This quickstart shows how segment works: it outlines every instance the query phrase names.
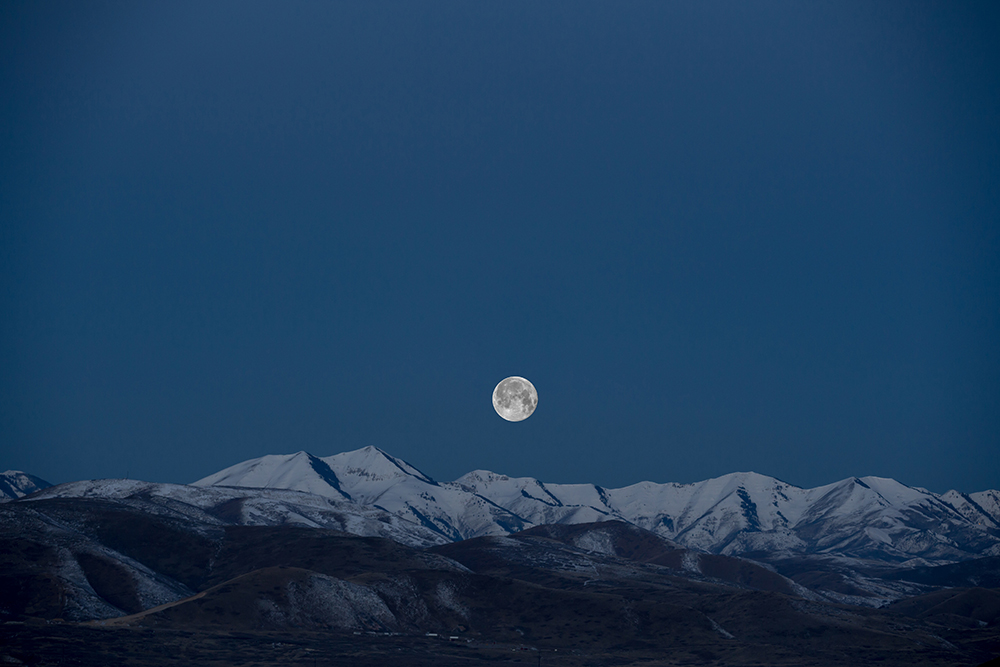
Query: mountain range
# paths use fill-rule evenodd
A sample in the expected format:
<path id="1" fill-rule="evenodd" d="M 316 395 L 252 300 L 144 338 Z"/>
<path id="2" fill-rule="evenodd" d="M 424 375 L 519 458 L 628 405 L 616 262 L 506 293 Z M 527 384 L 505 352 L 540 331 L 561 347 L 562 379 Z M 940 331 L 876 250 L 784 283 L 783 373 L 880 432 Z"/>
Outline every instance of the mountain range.
<path id="1" fill-rule="evenodd" d="M 15 664 L 59 663 L 68 644 L 91 647 L 84 664 L 165 664 L 149 650 L 151 637 L 161 653 L 175 652 L 191 664 L 315 664 L 378 665 L 403 659 L 405 664 L 464 665 L 470 659 L 507 660 L 512 650 L 548 651 L 547 664 L 935 664 L 975 664 L 1000 654 L 1000 504 L 997 492 L 937 494 L 888 479 L 863 476 L 807 490 L 756 473 L 735 473 L 693 484 L 641 483 L 615 490 L 589 484 L 552 484 L 480 470 L 440 483 L 410 464 L 373 446 L 322 458 L 303 452 L 254 458 L 187 485 L 116 479 L 81 481 L 42 488 L 46 482 L 11 470 L 4 476 L 16 497 L 0 504 L 0 659 Z M 194 659 L 192 644 L 219 646 L 212 658 Z M 290 638 L 293 631 L 298 652 L 274 652 Z M 438 638 L 446 635 L 466 646 L 461 650 Z"/>
<path id="2" fill-rule="evenodd" d="M 489 535 L 504 535 L 538 525 L 583 523 L 612 520 L 627 522 L 696 550 L 727 555 L 769 553 L 843 556 L 912 565 L 938 564 L 1000 554 L 1000 494 L 995 489 L 969 494 L 950 491 L 942 495 L 879 477 L 850 478 L 807 490 L 754 472 L 734 473 L 692 484 L 642 482 L 614 490 L 591 484 L 548 484 L 530 477 L 514 478 L 484 470 L 472 471 L 452 482 L 436 482 L 417 468 L 373 446 L 322 458 L 304 452 L 267 456 L 237 464 L 193 483 L 197 487 L 223 486 L 301 490 L 338 501 L 377 507 L 437 533 L 442 540 L 451 541 Z"/>

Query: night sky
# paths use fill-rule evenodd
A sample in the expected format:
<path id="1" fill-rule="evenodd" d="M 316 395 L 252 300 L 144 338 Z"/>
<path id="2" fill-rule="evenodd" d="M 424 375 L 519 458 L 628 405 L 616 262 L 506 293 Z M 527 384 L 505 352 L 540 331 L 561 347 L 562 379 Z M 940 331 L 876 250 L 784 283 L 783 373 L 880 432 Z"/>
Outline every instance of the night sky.
<path id="1" fill-rule="evenodd" d="M 644 480 L 690 482 L 748 469 L 806 487 L 872 474 L 939 491 L 1000 488 L 1000 13 L 996 2 L 732 2 L 695 0 L 671 2 L 28 2 L 8 0 L 0 5 L 0 464 L 55 482 L 114 476 L 184 484 L 251 457 L 305 450 L 323 456 L 375 444 L 443 481 L 475 469 L 616 487 Z M 508 375 L 524 375 L 539 389 L 538 409 L 526 422 L 506 423 L 491 408 L 491 390 Z"/>

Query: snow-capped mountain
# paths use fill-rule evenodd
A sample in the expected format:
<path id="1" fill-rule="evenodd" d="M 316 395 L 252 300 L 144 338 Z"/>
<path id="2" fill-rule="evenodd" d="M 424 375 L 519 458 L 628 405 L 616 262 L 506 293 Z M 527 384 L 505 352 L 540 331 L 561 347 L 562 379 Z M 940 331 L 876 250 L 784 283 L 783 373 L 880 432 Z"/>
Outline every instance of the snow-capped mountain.
<path id="1" fill-rule="evenodd" d="M 1000 492 L 992 490 L 968 494 L 960 493 L 953 490 L 942 495 L 941 499 L 948 503 L 972 522 L 985 528 L 1000 528 Z"/>
<path id="2" fill-rule="evenodd" d="M 992 490 L 969 495 L 952 492 L 941 495 L 878 477 L 853 478 L 807 490 L 755 473 L 735 473 L 692 484 L 643 482 L 619 489 L 607 489 L 591 484 L 546 484 L 534 478 L 513 478 L 487 471 L 473 471 L 452 482 L 438 483 L 411 465 L 374 447 L 318 458 L 303 452 L 287 456 L 270 456 L 247 461 L 193 483 L 197 486 L 227 485 L 308 490 L 333 499 L 371 505 L 428 528 L 451 540 L 509 533 L 543 524 L 572 524 L 617 519 L 645 528 L 690 548 L 729 555 L 767 551 L 774 552 L 839 555 L 902 562 L 917 558 L 932 562 L 947 562 L 1000 553 L 1000 494 Z"/>
<path id="3" fill-rule="evenodd" d="M 0 474 L 0 501 L 19 498 L 32 493 L 38 490 L 52 486 L 51 484 L 39 478 L 21 471 L 9 470 Z"/>
<path id="4" fill-rule="evenodd" d="M 216 473 L 194 483 L 193 486 L 236 486 L 271 489 L 285 489 L 305 492 L 340 501 L 350 501 L 351 497 L 342 491 L 339 479 L 325 461 L 303 451 L 294 454 L 286 455 L 270 455 L 237 464 Z"/>
<path id="5" fill-rule="evenodd" d="M 238 464 L 193 483 L 195 487 L 232 486 L 295 489 L 312 493 L 336 500 L 350 500 L 360 505 L 374 506 L 435 532 L 448 541 L 483 535 L 503 535 L 534 525 L 484 498 L 453 484 L 439 484 L 413 466 L 373 446 L 324 458 L 317 458 L 305 452 L 284 456 L 267 456 Z"/>
<path id="6" fill-rule="evenodd" d="M 996 530 L 996 505 L 975 504 L 960 505 L 964 512 L 941 496 L 888 479 L 873 477 L 853 478 L 811 489 L 803 489 L 757 473 L 735 473 L 693 484 L 660 484 L 645 482 L 618 489 L 605 489 L 592 485 L 547 485 L 532 478 L 514 478 L 478 471 L 464 476 L 455 482 L 534 522 L 537 516 L 544 523 L 574 523 L 589 510 L 632 523 L 689 547 L 715 553 L 736 554 L 755 552 L 827 553 L 903 561 L 916 557 L 932 560 L 957 560 L 1000 552 L 1000 531 Z M 975 498 L 996 498 L 986 491 Z"/>

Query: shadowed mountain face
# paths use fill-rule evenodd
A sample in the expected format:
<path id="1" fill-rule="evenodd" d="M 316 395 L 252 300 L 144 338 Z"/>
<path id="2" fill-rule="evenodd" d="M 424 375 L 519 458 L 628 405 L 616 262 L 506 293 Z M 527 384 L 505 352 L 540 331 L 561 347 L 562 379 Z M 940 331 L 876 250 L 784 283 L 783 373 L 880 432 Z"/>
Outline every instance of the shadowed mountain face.
<path id="1" fill-rule="evenodd" d="M 977 588 L 948 588 L 897 602 L 886 609 L 893 612 L 923 619 L 928 619 L 938 624 L 964 627 L 996 626 L 1000 618 L 1000 589 Z"/>
<path id="2" fill-rule="evenodd" d="M 621 522 L 602 522 L 590 524 L 540 526 L 505 538 L 479 538 L 433 548 L 432 552 L 445 555 L 477 572 L 521 579 L 559 588 L 620 586 L 619 581 L 641 581 L 645 585 L 658 581 L 670 588 L 676 587 L 678 580 L 712 583 L 750 589 L 775 592 L 815 600 L 823 598 L 757 563 L 740 558 L 699 553 L 678 546 L 649 532 Z"/>
<path id="3" fill-rule="evenodd" d="M 8 614 L 87 620 L 120 616 L 183 598 L 219 582 L 261 568 L 282 565 L 341 575 L 368 572 L 373 561 L 383 570 L 397 562 L 407 569 L 449 567 L 440 557 L 409 549 L 407 558 L 397 555 L 408 548 L 390 539 L 357 537 L 338 530 L 291 525 L 270 527 L 232 525 L 208 513 L 191 515 L 188 505 L 169 507 L 157 502 L 137 502 L 100 498 L 53 499 L 8 503 L 0 507 L 0 610 Z"/>
<path id="4" fill-rule="evenodd" d="M 26 500 L 35 501 L 82 499 L 105 500 L 121 507 L 156 516 L 172 517 L 178 520 L 190 519 L 208 525 L 283 525 L 288 524 L 336 529 L 358 535 L 388 537 L 413 546 L 427 546 L 447 541 L 439 533 L 370 505 L 362 505 L 309 492 L 269 488 L 199 487 L 169 484 L 157 484 L 133 480 L 94 480 L 63 484 L 40 492 Z"/>
<path id="5" fill-rule="evenodd" d="M 932 567 L 925 566 L 903 569 L 883 574 L 883 578 L 888 579 L 913 582 L 934 586 L 1000 588 L 1000 557 L 993 556 L 964 562 Z"/>

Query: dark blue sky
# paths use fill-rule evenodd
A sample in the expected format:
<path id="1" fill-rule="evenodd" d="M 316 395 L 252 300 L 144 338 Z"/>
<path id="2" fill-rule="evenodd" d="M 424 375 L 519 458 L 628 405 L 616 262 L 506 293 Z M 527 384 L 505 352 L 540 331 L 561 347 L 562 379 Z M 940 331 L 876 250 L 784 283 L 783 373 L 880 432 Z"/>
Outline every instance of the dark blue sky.
<path id="1" fill-rule="evenodd" d="M 806 487 L 869 473 L 940 491 L 1000 488 L 1000 18 L 994 2 L 240 2 L 5 2 L 0 5 L 0 468 L 22 469 L 54 482 L 125 475 L 153 481 L 188 482 L 250 457 L 303 450 L 324 455 L 375 444 L 445 481 L 477 467 L 552 481 L 624 485 L 642 480 L 687 482 L 750 469 Z M 505 423 L 490 407 L 493 385 L 514 373 L 529 378 L 539 390 L 539 409 L 524 423 Z"/>

